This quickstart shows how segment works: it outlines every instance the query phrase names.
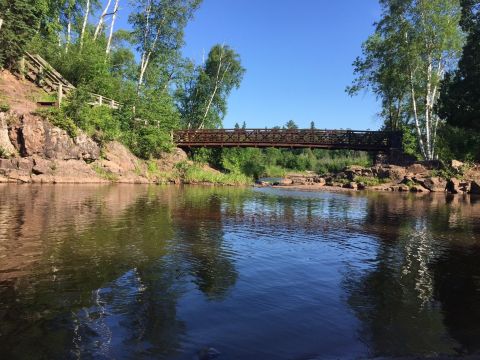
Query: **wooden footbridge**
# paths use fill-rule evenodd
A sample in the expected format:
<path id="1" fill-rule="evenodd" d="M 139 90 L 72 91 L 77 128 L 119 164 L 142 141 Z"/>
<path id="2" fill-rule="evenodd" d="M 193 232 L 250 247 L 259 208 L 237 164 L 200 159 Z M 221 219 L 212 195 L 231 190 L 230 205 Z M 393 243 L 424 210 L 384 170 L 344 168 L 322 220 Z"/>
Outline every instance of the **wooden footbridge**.
<path id="1" fill-rule="evenodd" d="M 367 131 L 300 129 L 209 129 L 207 130 L 179 130 L 173 132 L 173 141 L 179 147 L 184 148 L 209 147 L 253 147 L 264 148 L 268 147 L 291 148 L 345 149 L 376 152 L 389 152 L 402 149 L 402 133 L 394 131 Z"/>

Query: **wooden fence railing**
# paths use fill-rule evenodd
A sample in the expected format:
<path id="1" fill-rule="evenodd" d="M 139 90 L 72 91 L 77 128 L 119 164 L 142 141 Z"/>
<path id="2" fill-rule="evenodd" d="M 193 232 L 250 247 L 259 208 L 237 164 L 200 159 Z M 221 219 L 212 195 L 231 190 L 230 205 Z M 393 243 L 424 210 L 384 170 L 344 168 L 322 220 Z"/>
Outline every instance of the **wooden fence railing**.
<path id="1" fill-rule="evenodd" d="M 76 87 L 69 82 L 46 61 L 39 54 L 30 54 L 26 52 L 21 65 L 25 71 L 25 76 L 34 82 L 48 93 L 53 94 L 57 94 L 58 104 L 61 104 L 63 98 Z M 93 106 L 106 105 L 113 109 L 119 108 L 121 104 L 113 99 L 97 94 L 91 93 L 91 101 L 88 103 Z"/>

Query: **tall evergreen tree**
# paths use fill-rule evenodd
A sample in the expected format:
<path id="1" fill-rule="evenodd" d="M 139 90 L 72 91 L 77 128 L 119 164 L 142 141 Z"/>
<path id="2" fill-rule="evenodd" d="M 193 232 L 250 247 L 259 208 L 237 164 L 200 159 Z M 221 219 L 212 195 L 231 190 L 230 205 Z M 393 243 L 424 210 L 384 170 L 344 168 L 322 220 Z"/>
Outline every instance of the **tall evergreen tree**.
<path id="1" fill-rule="evenodd" d="M 462 0 L 462 18 L 461 22 L 463 30 L 467 33 L 467 38 L 459 64 L 457 71 L 448 73 L 443 83 L 443 90 L 439 104 L 439 115 L 446 120 L 449 125 L 480 131 L 480 0 Z"/>
<path id="2" fill-rule="evenodd" d="M 0 32 L 0 66 L 11 68 L 15 67 L 18 60 L 23 54 L 28 43 L 35 33 L 39 31 L 41 20 L 44 14 L 41 12 L 45 10 L 43 1 L 35 2 L 27 0 L 0 0 L 0 17 L 2 17 L 3 23 Z"/>

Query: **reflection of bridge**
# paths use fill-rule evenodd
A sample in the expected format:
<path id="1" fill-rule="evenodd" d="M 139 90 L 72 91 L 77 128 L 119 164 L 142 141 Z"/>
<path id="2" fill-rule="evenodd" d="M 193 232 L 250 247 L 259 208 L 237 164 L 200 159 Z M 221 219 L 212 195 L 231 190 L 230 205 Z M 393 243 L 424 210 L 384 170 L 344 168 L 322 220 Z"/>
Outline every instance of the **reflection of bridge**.
<path id="1" fill-rule="evenodd" d="M 185 148 L 196 147 L 262 147 L 305 148 L 344 149 L 388 152 L 392 150 L 400 150 L 402 146 L 402 132 L 388 131 L 367 131 L 300 129 L 209 129 L 207 130 L 178 130 L 173 132 L 173 139 L 177 146 Z"/>

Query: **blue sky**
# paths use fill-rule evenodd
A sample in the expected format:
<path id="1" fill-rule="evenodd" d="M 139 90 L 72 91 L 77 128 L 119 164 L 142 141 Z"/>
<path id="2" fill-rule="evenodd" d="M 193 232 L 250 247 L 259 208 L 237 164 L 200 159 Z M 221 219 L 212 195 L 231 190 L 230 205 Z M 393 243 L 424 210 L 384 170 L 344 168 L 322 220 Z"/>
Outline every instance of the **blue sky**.
<path id="1" fill-rule="evenodd" d="M 240 89 L 233 91 L 229 99 L 228 113 L 224 121 L 224 128 L 232 127 L 236 123 L 246 122 L 248 127 L 264 128 L 284 124 L 292 118 L 300 127 L 308 127 L 313 119 L 318 128 L 378 129 L 380 122 L 376 117 L 379 107 L 373 96 L 367 93 L 351 98 L 345 92 L 345 87 L 351 83 L 353 76 L 352 62 L 361 52 L 361 44 L 373 31 L 373 22 L 379 19 L 380 10 L 377 0 L 205 0 L 186 29 L 184 55 L 200 63 L 204 52 L 208 54 L 209 49 L 216 43 L 227 43 L 239 53 L 246 72 Z M 124 26 L 125 14 L 121 14 L 120 26 Z"/>

